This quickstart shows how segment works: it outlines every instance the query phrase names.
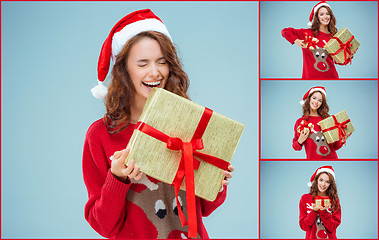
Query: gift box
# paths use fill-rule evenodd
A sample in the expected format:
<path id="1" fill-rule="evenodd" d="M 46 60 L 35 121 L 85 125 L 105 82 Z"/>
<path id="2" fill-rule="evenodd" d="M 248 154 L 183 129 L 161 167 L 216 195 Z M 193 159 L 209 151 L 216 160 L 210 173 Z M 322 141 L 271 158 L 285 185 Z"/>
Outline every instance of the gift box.
<path id="1" fill-rule="evenodd" d="M 327 206 L 331 206 L 331 201 L 329 197 L 327 196 L 316 196 L 314 200 L 316 205 L 316 206 L 323 207 Z"/>
<path id="2" fill-rule="evenodd" d="M 304 38 L 303 43 L 308 49 L 313 50 L 316 48 L 317 44 L 319 41 L 318 39 L 305 33 L 305 40 Z"/>
<path id="3" fill-rule="evenodd" d="M 305 134 L 313 130 L 314 128 L 314 127 L 313 123 L 310 123 L 304 119 L 300 122 L 300 123 L 298 127 L 297 128 L 297 132 L 300 133 L 304 130 L 306 130 L 305 133 Z"/>
<path id="4" fill-rule="evenodd" d="M 159 131 L 172 138 L 180 138 L 182 142 L 190 142 L 197 128 L 206 108 L 189 100 L 160 88 L 153 88 L 147 100 L 139 121 Z M 131 159 L 135 160 L 137 166 L 139 166 L 142 172 L 152 177 L 169 184 L 173 184 L 174 179 L 179 167 L 182 152 L 180 151 L 167 148 L 167 142 L 162 141 L 151 136 L 137 129 L 135 129 L 129 143 L 130 151 L 125 163 L 127 164 Z M 204 132 L 201 138 L 204 148 L 196 151 L 222 160 L 230 164 L 245 125 L 214 112 L 213 112 L 207 124 L 203 126 Z M 224 177 L 223 170 L 207 162 L 195 155 L 195 165 L 199 163 L 198 169 L 194 171 L 194 178 L 195 194 L 200 197 L 210 201 L 214 201 L 221 187 L 221 182 Z M 185 191 L 186 187 L 183 181 L 181 188 Z"/>
<path id="5" fill-rule="evenodd" d="M 342 111 L 323 120 L 318 123 L 322 130 L 324 136 L 327 141 L 328 144 L 330 144 L 337 141 L 341 141 L 343 136 L 350 133 L 354 132 L 355 130 L 345 110 Z"/>
<path id="6" fill-rule="evenodd" d="M 353 52 L 357 50 L 360 45 L 360 44 L 357 40 L 348 29 L 349 28 L 341 28 L 327 43 L 324 47 L 327 52 L 333 57 L 336 62 L 337 63 L 346 65 Z"/>
<path id="7" fill-rule="evenodd" d="M 183 226 L 187 224 L 186 220 L 177 197 L 179 188 L 186 191 L 187 209 L 189 232 L 189 238 L 197 237 L 197 224 L 195 195 L 209 201 L 215 200 L 221 188 L 224 170 L 227 170 L 243 131 L 244 125 L 184 98 L 160 88 L 153 88 L 150 93 L 138 122 L 135 127 L 133 134 L 129 143 L 130 151 L 125 161 L 126 166 L 132 158 L 143 173 L 163 182 L 174 185 L 179 217 Z"/>

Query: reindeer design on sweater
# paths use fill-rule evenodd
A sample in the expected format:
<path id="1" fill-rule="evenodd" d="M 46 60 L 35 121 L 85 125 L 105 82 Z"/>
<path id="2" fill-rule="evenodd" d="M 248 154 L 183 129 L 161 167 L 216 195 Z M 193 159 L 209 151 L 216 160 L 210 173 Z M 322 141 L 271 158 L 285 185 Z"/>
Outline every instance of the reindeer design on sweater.
<path id="1" fill-rule="evenodd" d="M 327 58 L 329 54 L 324 48 L 321 48 L 317 46 L 313 49 L 310 49 L 313 54 L 313 58 L 314 56 L 316 63 L 315 61 L 314 68 L 317 70 L 321 72 L 325 72 L 329 70 L 329 66 L 326 61 Z"/>
<path id="2" fill-rule="evenodd" d="M 157 239 L 165 239 L 169 238 L 173 239 L 182 238 L 187 238 L 188 230 L 188 226 L 182 227 L 178 214 L 178 210 L 175 197 L 174 189 L 172 186 L 148 177 L 144 174 L 142 179 L 138 181 L 132 180 L 132 185 L 131 189 L 137 193 L 128 196 L 128 200 L 135 204 L 144 211 L 148 220 L 153 224 L 157 231 Z M 182 201 L 185 200 L 185 191 L 180 190 L 178 199 L 182 206 L 182 210 L 186 215 L 186 203 Z"/>
<path id="3" fill-rule="evenodd" d="M 312 132 L 309 136 L 309 138 L 313 140 L 313 141 L 317 146 L 317 154 L 323 156 L 327 156 L 331 152 L 329 147 L 321 131 L 315 132 L 317 131 L 312 130 Z"/>

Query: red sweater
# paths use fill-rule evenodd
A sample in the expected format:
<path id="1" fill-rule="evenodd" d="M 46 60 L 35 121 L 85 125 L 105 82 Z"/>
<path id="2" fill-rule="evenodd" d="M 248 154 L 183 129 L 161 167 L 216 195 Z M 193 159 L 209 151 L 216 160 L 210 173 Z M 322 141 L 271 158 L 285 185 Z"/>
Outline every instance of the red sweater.
<path id="1" fill-rule="evenodd" d="M 311 194 L 304 194 L 301 198 L 299 206 L 300 215 L 299 218 L 299 223 L 302 230 L 306 231 L 306 238 L 304 239 L 309 239 L 326 238 L 326 234 L 329 239 L 337 239 L 336 234 L 336 228 L 340 225 L 341 221 L 341 208 L 335 211 L 331 211 L 331 209 L 323 210 L 313 211 L 311 206 L 314 202 Z M 317 225 L 322 225 L 322 228 L 325 228 L 325 230 L 318 230 L 319 227 Z M 321 221 L 321 224 L 317 222 L 319 222 L 318 217 Z"/>
<path id="2" fill-rule="evenodd" d="M 182 228 L 177 212 L 174 190 L 173 186 L 164 183 L 152 178 L 144 176 L 144 178 L 138 182 L 129 180 L 125 183 L 117 180 L 110 171 L 110 158 L 115 152 L 125 148 L 133 132 L 134 125 L 130 123 L 127 128 L 116 134 L 109 134 L 102 119 L 92 123 L 87 132 L 83 152 L 83 176 L 85 184 L 87 188 L 89 199 L 85 206 L 85 217 L 94 230 L 104 237 L 111 238 L 178 238 L 187 237 L 188 226 Z M 209 238 L 206 230 L 202 221 L 202 217 L 210 214 L 219 206 L 223 203 L 226 197 L 226 187 L 225 185 L 223 191 L 219 193 L 215 201 L 211 202 L 196 197 L 196 203 L 198 227 L 198 238 Z M 180 191 L 179 198 L 182 203 L 183 211 L 186 216 L 186 210 L 185 191 Z"/>
<path id="3" fill-rule="evenodd" d="M 299 118 L 296 122 L 294 127 L 295 135 L 293 139 L 293 145 L 294 150 L 299 151 L 301 150 L 303 146 L 304 146 L 307 157 L 307 159 L 338 159 L 336 152 L 339 149 L 344 145 L 338 141 L 331 144 L 328 144 L 322 133 L 320 126 L 318 124 L 319 120 L 320 121 L 324 119 L 321 117 L 308 116 L 308 122 L 313 124 L 313 129 L 310 133 L 307 139 L 300 145 L 298 141 L 300 134 L 297 130 L 302 121 L 306 118 L 303 117 Z"/>
<path id="4" fill-rule="evenodd" d="M 327 34 L 322 32 L 319 32 L 318 36 L 315 37 L 319 40 L 317 45 L 320 49 L 311 50 L 307 48 L 302 48 L 303 56 L 303 68 L 302 79 L 339 79 L 339 77 L 335 67 L 333 58 L 329 55 L 323 47 L 331 38 L 331 34 Z M 307 32 L 308 36 L 313 36 L 313 31 L 310 29 L 302 29 L 286 28 L 281 31 L 283 37 L 287 40 L 293 45 L 296 39 L 304 40 Z"/>

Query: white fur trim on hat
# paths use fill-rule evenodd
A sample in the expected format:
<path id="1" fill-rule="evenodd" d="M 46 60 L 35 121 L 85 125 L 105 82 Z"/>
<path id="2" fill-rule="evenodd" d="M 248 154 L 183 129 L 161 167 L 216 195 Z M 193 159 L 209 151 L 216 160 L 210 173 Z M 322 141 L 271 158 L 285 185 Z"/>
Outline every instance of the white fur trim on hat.
<path id="1" fill-rule="evenodd" d="M 316 88 L 312 88 L 309 92 L 309 94 L 310 96 L 313 92 L 318 91 L 322 92 L 325 96 L 326 98 L 326 91 L 322 88 L 314 87 Z"/>
<path id="2" fill-rule="evenodd" d="M 321 173 L 325 172 L 330 173 L 333 177 L 335 180 L 335 174 L 333 170 L 329 168 L 321 168 L 317 170 L 316 175 L 316 176 Z"/>
<path id="3" fill-rule="evenodd" d="M 165 25 L 160 21 L 156 19 L 150 18 L 151 19 L 146 19 L 137 21 L 127 25 L 120 31 L 115 33 L 112 39 L 112 59 L 115 60 L 114 58 L 120 53 L 124 46 L 127 41 L 139 33 L 146 31 L 154 31 L 162 33 L 165 35 L 172 41 L 172 39 Z"/>

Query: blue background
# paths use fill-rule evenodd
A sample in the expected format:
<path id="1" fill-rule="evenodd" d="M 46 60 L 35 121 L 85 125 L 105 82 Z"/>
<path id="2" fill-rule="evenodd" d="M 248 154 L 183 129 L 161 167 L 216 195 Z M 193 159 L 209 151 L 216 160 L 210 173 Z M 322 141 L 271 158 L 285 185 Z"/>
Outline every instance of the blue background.
<path id="1" fill-rule="evenodd" d="M 320 162 L 306 161 L 262 161 L 260 165 L 261 181 L 261 238 L 270 238 L 274 239 L 281 238 L 305 238 L 305 231 L 301 230 L 299 223 L 299 204 L 301 196 L 309 192 L 307 185 L 312 175 L 318 167 L 326 165 L 332 165 L 335 171 L 338 193 L 341 203 L 341 223 L 337 230 L 337 239 L 361 239 L 365 238 L 378 239 L 378 163 L 366 161 L 346 161 L 330 162 L 326 161 Z"/>
<path id="2" fill-rule="evenodd" d="M 378 85 L 377 81 L 371 80 L 366 81 L 362 80 L 354 81 L 350 80 L 324 81 L 310 81 L 296 80 L 290 81 L 284 80 L 276 81 L 266 80 L 261 82 L 261 157 L 265 159 L 306 159 L 304 147 L 301 151 L 295 151 L 292 146 L 294 134 L 294 127 L 296 120 L 302 116 L 302 105 L 299 104 L 305 94 L 312 86 L 324 86 L 327 94 L 327 102 L 329 106 L 329 114 L 335 114 L 345 109 L 356 131 L 347 139 L 347 144 L 337 151 L 338 157 L 342 159 L 378 159 Z"/>
<path id="3" fill-rule="evenodd" d="M 292 45 L 281 35 L 281 29 L 289 27 L 298 28 L 308 28 L 309 17 L 313 7 L 318 1 L 263 1 L 260 3 L 261 13 L 261 24 L 260 28 L 261 36 L 260 42 L 261 56 L 261 78 L 301 78 L 302 74 L 302 51 L 296 44 Z M 337 20 L 336 29 L 347 27 L 361 44 L 353 60 L 352 65 L 345 66 L 335 65 L 340 78 L 378 78 L 378 1 L 327 1 L 331 8 Z"/>
<path id="4" fill-rule="evenodd" d="M 193 101 L 245 124 L 245 130 L 232 162 L 236 170 L 230 185 L 226 202 L 210 216 L 204 219 L 210 238 L 257 238 L 258 226 L 258 118 L 258 2 L 1 2 L 1 112 L 2 116 L 1 143 L 1 196 L 1 226 L 2 238 L 95 238 L 100 237 L 84 219 L 84 206 L 87 200 L 87 192 L 82 179 L 81 160 L 85 133 L 92 122 L 102 117 L 105 111 L 103 102 L 92 97 L 90 89 L 96 85 L 98 56 L 103 42 L 116 22 L 128 13 L 138 9 L 151 8 L 165 23 L 176 44 L 185 69 L 191 79 L 190 94 Z"/>

